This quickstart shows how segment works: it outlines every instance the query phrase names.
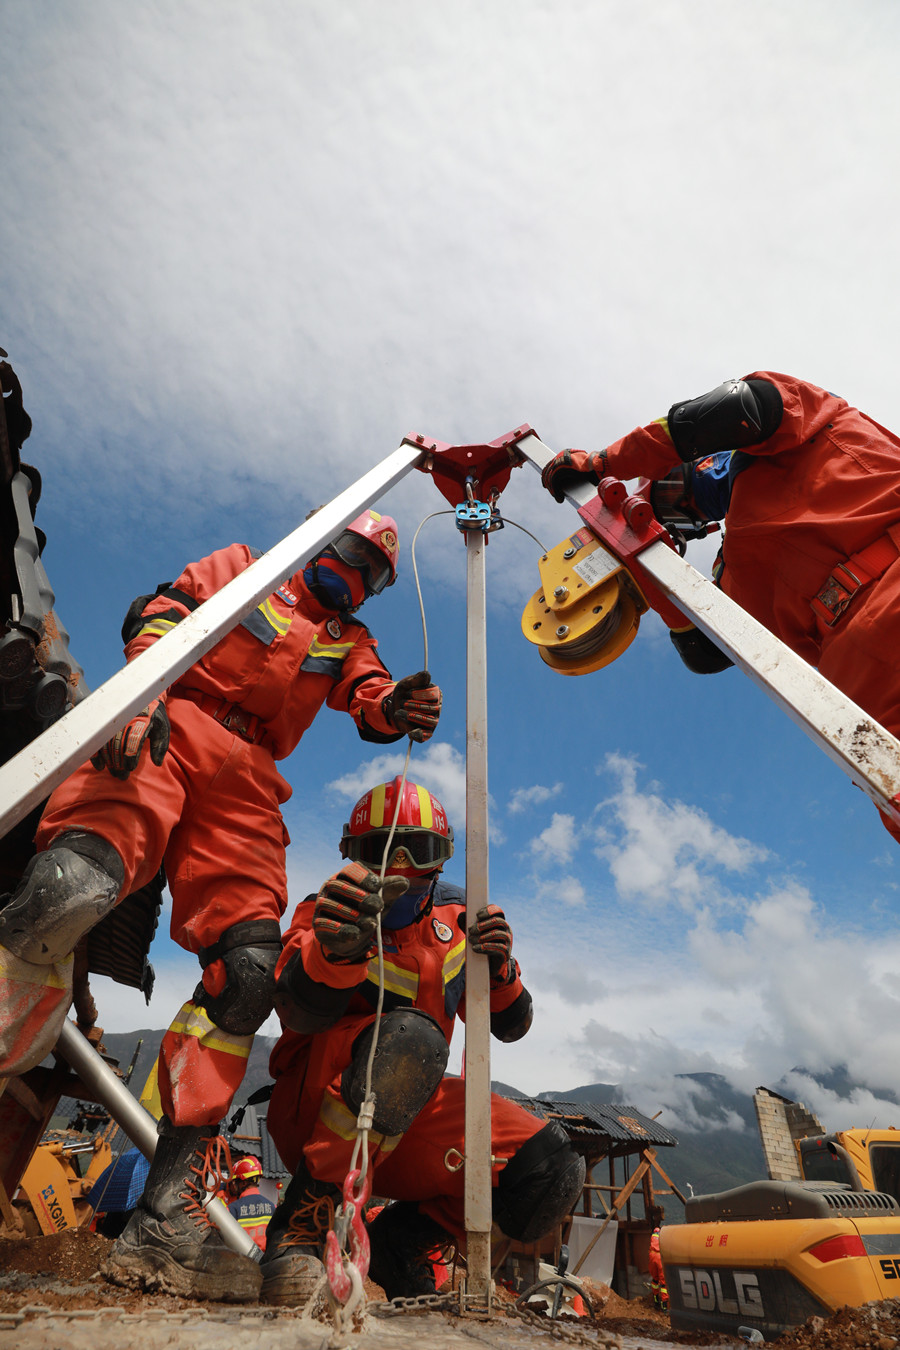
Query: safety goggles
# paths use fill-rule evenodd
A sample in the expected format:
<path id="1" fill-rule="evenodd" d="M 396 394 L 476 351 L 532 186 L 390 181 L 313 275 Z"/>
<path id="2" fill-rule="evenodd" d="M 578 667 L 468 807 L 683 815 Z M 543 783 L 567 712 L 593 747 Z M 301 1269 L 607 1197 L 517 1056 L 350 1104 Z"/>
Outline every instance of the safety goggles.
<path id="1" fill-rule="evenodd" d="M 361 572 L 368 592 L 372 594 L 378 594 L 390 583 L 392 575 L 392 567 L 386 555 L 367 539 L 351 531 L 345 531 L 329 546 L 338 559 Z"/>
<path id="2" fill-rule="evenodd" d="M 453 851 L 453 830 L 449 827 L 449 837 L 422 830 L 400 827 L 395 831 L 391 845 L 391 853 L 385 869 L 390 869 L 398 853 L 402 850 L 405 855 L 404 865 L 409 865 L 420 871 L 434 870 L 449 859 Z M 378 829 L 361 836 L 346 836 L 344 840 L 345 856 L 375 869 L 380 869 L 390 833 L 389 829 Z"/>

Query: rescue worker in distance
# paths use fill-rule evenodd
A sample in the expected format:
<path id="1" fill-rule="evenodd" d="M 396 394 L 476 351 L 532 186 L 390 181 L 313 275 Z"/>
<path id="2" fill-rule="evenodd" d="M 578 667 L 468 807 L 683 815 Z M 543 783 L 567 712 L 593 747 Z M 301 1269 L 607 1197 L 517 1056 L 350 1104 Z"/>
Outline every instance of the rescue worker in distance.
<path id="1" fill-rule="evenodd" d="M 561 502 L 570 483 L 644 475 L 654 481 L 648 494 L 662 523 L 725 518 L 725 534 L 716 580 L 727 594 L 893 734 L 900 735 L 900 670 L 894 657 L 900 625 L 900 438 L 834 394 L 789 375 L 761 370 L 726 382 L 702 396 L 673 404 L 666 417 L 630 433 L 597 454 L 572 449 L 555 456 L 542 472 L 543 485 Z M 702 673 L 725 669 L 731 662 L 699 631 L 689 627 L 672 638 L 690 668 Z M 900 840 L 900 829 L 882 817 L 888 830 Z"/>
<path id="2" fill-rule="evenodd" d="M 395 521 L 369 509 L 267 599 L 51 795 L 36 835 L 38 853 L 0 915 L 0 972 L 20 961 L 20 984 L 0 985 L 12 1013 L 43 981 L 59 999 L 54 1041 L 71 997 L 71 954 L 78 940 L 121 898 L 153 877 L 164 860 L 172 897 L 171 937 L 199 957 L 203 978 L 163 1038 L 158 1075 L 163 1110 L 158 1145 L 142 1201 L 107 1258 L 104 1272 L 115 1281 L 136 1284 L 153 1281 L 183 1295 L 239 1301 L 257 1297 L 260 1279 L 257 1263 L 228 1249 L 201 1209 L 184 1202 L 207 1169 L 199 1162 L 244 1075 L 253 1035 L 272 1010 L 286 896 L 284 827 L 280 809 L 291 793 L 275 762 L 291 753 L 323 704 L 352 716 L 363 739 L 378 744 L 430 737 L 438 722 L 442 695 L 424 671 L 395 682 L 379 658 L 374 637 L 353 615 L 366 598 L 394 582 L 399 554 Z M 177 581 L 134 603 L 123 631 L 130 661 L 260 556 L 244 544 L 233 544 L 186 568 Z M 46 1054 L 32 1020 L 9 1017 L 15 1032 L 0 1073 L 20 1072 Z"/>
<path id="3" fill-rule="evenodd" d="M 258 1159 L 250 1155 L 239 1159 L 234 1165 L 228 1185 L 228 1210 L 261 1250 L 265 1251 L 267 1227 L 275 1209 L 274 1203 L 260 1191 L 258 1183 L 262 1177 L 262 1168 Z"/>
<path id="4" fill-rule="evenodd" d="M 283 1305 L 305 1302 L 322 1274 L 322 1247 L 351 1162 L 373 1036 L 379 984 L 375 926 L 381 917 L 384 966 L 384 999 L 371 1075 L 375 1103 L 369 1167 L 373 1194 L 394 1200 L 371 1222 L 371 1277 L 390 1298 L 435 1292 L 429 1252 L 451 1238 L 465 1245 L 463 1210 L 464 1080 L 444 1077 L 455 1019 L 465 1011 L 465 894 L 439 877 L 453 850 L 453 833 L 441 804 L 425 787 L 396 778 L 367 792 L 354 807 L 340 846 L 347 864 L 298 906 L 288 929 L 278 968 L 276 1007 L 285 1029 L 269 1059 L 274 1085 L 267 1121 L 280 1155 L 294 1175 L 271 1222 L 263 1265 L 262 1300 Z M 491 1099 L 493 1215 L 505 1235 L 526 1242 L 537 1240 L 567 1214 L 582 1190 L 586 1166 L 557 1122 L 544 1122 L 514 1103 L 494 1094 Z M 501 908 L 489 904 L 468 931 L 472 947 L 489 959 L 491 1031 L 502 1041 L 516 1042 L 531 1026 L 532 1003 L 512 954 L 513 935 Z M 399 812 L 380 894 L 379 876 L 399 793 Z"/>

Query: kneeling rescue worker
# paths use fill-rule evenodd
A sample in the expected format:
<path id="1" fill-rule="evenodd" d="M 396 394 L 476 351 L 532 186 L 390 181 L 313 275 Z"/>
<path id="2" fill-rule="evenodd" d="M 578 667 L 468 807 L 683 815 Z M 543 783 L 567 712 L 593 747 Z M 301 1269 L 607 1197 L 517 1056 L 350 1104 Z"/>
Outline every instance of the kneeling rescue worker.
<path id="1" fill-rule="evenodd" d="M 272 1011 L 281 944 L 280 919 L 286 907 L 285 831 L 280 808 L 291 794 L 275 763 L 291 753 L 323 704 L 352 715 L 363 740 L 385 744 L 406 735 L 425 741 L 437 726 L 442 696 L 425 671 L 395 682 L 378 657 L 376 641 L 353 612 L 395 580 L 399 545 L 394 520 L 369 509 L 247 617 L 52 794 L 36 834 L 37 853 L 0 915 L 0 1074 L 19 1073 L 39 1061 L 54 1043 L 71 999 L 72 953 L 77 943 L 121 898 L 152 879 L 164 861 L 173 901 L 171 936 L 199 958 L 203 978 L 163 1038 L 158 1071 L 162 1107 L 158 1143 L 142 1200 L 107 1257 L 104 1272 L 117 1283 L 158 1285 L 184 1296 L 245 1302 L 257 1298 L 261 1279 L 257 1262 L 227 1248 L 199 1205 L 208 1171 L 207 1148 L 243 1077 L 254 1033 Z M 134 602 L 123 631 L 130 661 L 256 560 L 258 551 L 235 543 L 186 568 L 176 582 Z"/>
<path id="2" fill-rule="evenodd" d="M 721 589 L 893 734 L 900 737 L 900 669 L 894 655 L 900 635 L 900 438 L 834 394 L 789 375 L 760 371 L 728 381 L 699 397 L 675 403 L 664 418 L 635 430 L 596 454 L 567 449 L 545 465 L 543 485 L 561 502 L 567 483 L 644 475 L 653 481 L 648 495 L 662 524 L 725 519 L 724 544 L 714 572 Z M 732 664 L 704 634 L 690 626 L 671 635 L 687 666 L 698 673 L 715 673 Z M 900 840 L 900 829 L 882 815 L 887 829 Z"/>
<path id="3" fill-rule="evenodd" d="M 296 908 L 278 967 L 276 1007 L 285 1029 L 269 1060 L 274 1088 L 267 1120 L 280 1154 L 294 1175 L 270 1225 L 263 1263 L 263 1301 L 279 1304 L 304 1303 L 323 1273 L 322 1250 L 351 1160 L 373 1036 L 379 980 L 375 955 L 377 914 L 381 914 L 384 960 L 384 1002 L 371 1074 L 375 1103 L 369 1167 L 373 1194 L 394 1200 L 370 1224 L 371 1277 L 390 1298 L 435 1292 L 429 1252 L 452 1239 L 465 1244 L 463 1208 L 464 1080 L 444 1077 L 455 1018 L 465 1014 L 465 894 L 439 877 L 453 850 L 453 835 L 441 803 L 424 787 L 398 778 L 366 792 L 354 808 L 340 846 L 348 864 Z M 526 1242 L 538 1239 L 569 1212 L 582 1190 L 586 1166 L 557 1122 L 545 1123 L 511 1101 L 491 1095 L 493 1216 L 504 1235 Z M 469 932 L 473 948 L 489 958 L 491 1033 L 507 1043 L 524 1036 L 532 1021 L 532 1003 L 512 954 L 512 932 L 502 910 L 492 904 L 481 910 Z M 378 877 L 399 792 L 400 808 L 381 896 Z"/>

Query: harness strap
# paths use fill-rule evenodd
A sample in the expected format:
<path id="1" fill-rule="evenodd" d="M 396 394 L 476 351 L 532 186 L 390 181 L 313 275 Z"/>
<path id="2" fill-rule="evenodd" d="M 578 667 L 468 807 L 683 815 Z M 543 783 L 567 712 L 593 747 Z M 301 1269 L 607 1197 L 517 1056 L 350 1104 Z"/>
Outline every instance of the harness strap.
<path id="1" fill-rule="evenodd" d="M 900 526 L 892 526 L 889 531 L 864 549 L 835 565 L 825 585 L 811 601 L 811 607 L 822 625 L 829 629 L 835 625 L 859 591 L 881 576 L 900 556 L 900 548 L 894 537 L 900 533 Z"/>
<path id="2" fill-rule="evenodd" d="M 226 700 L 186 687 L 177 685 L 169 689 L 169 695 L 187 699 L 214 718 L 235 735 L 252 744 L 264 744 L 268 738 L 266 726 L 261 718 Z"/>

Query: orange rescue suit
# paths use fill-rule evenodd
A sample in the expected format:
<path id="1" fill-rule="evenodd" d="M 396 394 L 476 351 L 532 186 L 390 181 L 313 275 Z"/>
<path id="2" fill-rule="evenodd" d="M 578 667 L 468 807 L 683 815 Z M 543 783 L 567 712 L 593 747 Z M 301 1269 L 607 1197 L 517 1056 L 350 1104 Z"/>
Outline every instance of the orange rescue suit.
<path id="1" fill-rule="evenodd" d="M 270 1057 L 270 1072 L 275 1082 L 267 1119 L 270 1132 L 286 1167 L 295 1172 L 302 1157 L 313 1177 L 341 1186 L 347 1174 L 356 1138 L 356 1117 L 341 1096 L 341 1077 L 352 1056 L 354 1041 L 373 1021 L 378 992 L 378 962 L 342 965 L 328 962 L 312 930 L 315 895 L 299 904 L 286 935 L 278 975 L 298 949 L 306 976 L 319 984 L 353 991 L 346 1013 L 330 1028 L 309 1036 L 285 1029 Z M 382 1197 L 419 1202 L 419 1208 L 462 1241 L 466 1230 L 463 1217 L 464 1080 L 446 1076 L 405 1134 L 393 1137 L 370 1132 L 372 1193 Z M 385 995 L 383 1011 L 415 1005 L 438 1021 L 449 1043 L 456 1017 L 465 1019 L 465 908 L 462 892 L 439 881 L 434 910 L 419 921 L 399 930 L 383 930 Z M 501 1165 L 547 1123 L 494 1093 L 491 1098 L 492 1155 L 497 1160 L 491 1178 L 496 1187 Z M 526 996 L 517 964 L 515 980 L 490 992 L 492 1022 Z"/>
<path id="2" fill-rule="evenodd" d="M 269 597 L 170 687 L 166 704 L 171 726 L 170 748 L 160 767 L 144 752 L 137 769 L 124 782 L 85 764 L 51 795 L 36 836 L 39 851 L 63 830 L 82 829 L 103 837 L 117 849 L 125 866 L 124 896 L 150 881 L 164 861 L 173 900 L 171 938 L 193 953 L 213 944 L 235 923 L 259 919 L 279 921 L 286 907 L 285 848 L 288 838 L 279 809 L 292 793 L 274 764 L 293 750 L 323 704 L 352 715 L 363 738 L 387 743 L 400 737 L 381 712 L 381 701 L 394 683 L 377 654 L 377 643 L 361 622 L 324 611 L 298 574 Z M 160 1090 L 164 1113 L 177 1125 L 215 1124 L 221 1119 L 243 1077 L 252 1037 L 233 1035 L 217 1028 L 197 1002 L 184 1005 L 164 1039 L 160 1060 Z M 259 553 L 235 543 L 186 568 L 172 588 L 188 597 L 183 603 L 169 591 L 150 600 L 144 608 L 140 631 L 124 648 L 130 661 L 255 560 Z M 225 976 L 222 961 L 214 961 L 204 972 L 204 985 L 212 996 L 219 993 Z M 235 704 L 238 718 L 226 727 L 214 714 Z"/>
<path id="3" fill-rule="evenodd" d="M 783 374 L 757 370 L 743 378 L 770 381 L 780 392 L 785 409 L 778 429 L 764 441 L 739 451 L 747 466 L 735 478 L 725 524 L 721 586 L 724 591 L 893 734 L 900 737 L 900 669 L 894 655 L 900 633 L 900 554 L 881 576 L 859 593 L 832 628 L 817 617 L 811 604 L 837 565 L 885 536 L 900 547 L 900 439 L 841 398 L 814 385 Z M 680 462 L 664 419 L 625 436 L 606 450 L 608 473 L 623 480 L 642 474 L 658 479 Z M 888 829 L 899 839 L 900 830 L 885 820 Z"/>

